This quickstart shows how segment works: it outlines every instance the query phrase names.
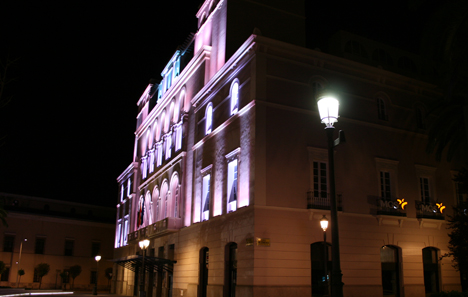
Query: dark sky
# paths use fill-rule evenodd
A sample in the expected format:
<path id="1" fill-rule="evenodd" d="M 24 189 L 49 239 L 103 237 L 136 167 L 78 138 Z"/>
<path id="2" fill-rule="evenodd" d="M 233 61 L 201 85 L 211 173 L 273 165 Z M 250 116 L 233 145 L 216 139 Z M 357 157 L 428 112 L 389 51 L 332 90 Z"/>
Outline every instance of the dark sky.
<path id="1" fill-rule="evenodd" d="M 0 137 L 5 135 L 4 143 L 0 148 L 0 192 L 19 194 L 112 206 L 116 203 L 117 191 L 116 177 L 132 162 L 134 135 L 137 111 L 136 103 L 151 78 L 160 78 L 160 73 L 178 46 L 183 43 L 190 32 L 196 32 L 196 13 L 202 0 L 185 1 L 149 1 L 142 5 L 129 1 L 113 1 L 109 6 L 98 0 L 88 5 L 84 1 L 36 2 L 2 1 L 0 5 L 0 59 L 4 61 L 8 54 L 18 59 L 7 76 L 17 79 L 7 89 L 7 95 L 13 95 L 11 103 L 0 111 Z M 406 1 L 382 3 L 371 2 L 329 1 L 322 3 L 315 1 L 309 24 L 312 40 L 320 42 L 338 29 L 343 29 L 382 41 L 389 41 L 403 47 L 416 48 L 418 43 L 414 37 L 423 27 L 417 13 L 408 10 Z"/>

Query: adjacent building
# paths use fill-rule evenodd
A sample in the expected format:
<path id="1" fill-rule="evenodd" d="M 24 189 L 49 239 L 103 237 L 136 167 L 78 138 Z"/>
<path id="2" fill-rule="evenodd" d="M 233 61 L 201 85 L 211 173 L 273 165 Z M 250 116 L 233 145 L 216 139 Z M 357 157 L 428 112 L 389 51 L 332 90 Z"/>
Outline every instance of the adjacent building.
<path id="1" fill-rule="evenodd" d="M 49 263 L 50 271 L 42 278 L 41 289 L 71 289 L 71 284 L 75 290 L 91 290 L 98 281 L 98 290 L 108 290 L 110 282 L 104 271 L 112 266 L 113 241 L 115 226 L 114 222 L 115 212 L 113 208 L 49 199 L 28 196 L 0 193 L 0 200 L 8 213 L 7 218 L 8 226 L 1 224 L 0 260 L 5 263 L 6 269 L 1 276 L 0 285 L 8 287 L 31 288 L 38 289 L 40 284 L 40 278 L 34 269 L 41 263 Z M 81 265 L 81 273 L 73 280 L 69 274 L 70 266 Z M 102 256 L 98 264 L 95 260 L 96 254 Z M 18 276 L 19 269 L 24 270 L 24 275 Z"/>
<path id="2" fill-rule="evenodd" d="M 345 131 L 347 142 L 336 147 L 335 160 L 341 259 L 345 296 L 424 296 L 433 291 L 460 289 L 460 277 L 447 258 L 439 258 L 448 251 L 447 218 L 453 204 L 467 198 L 457 193 L 457 186 L 452 179 L 460 168 L 460 162 L 439 162 L 425 152 L 427 128 L 430 124 L 429 107 L 443 96 L 435 81 L 435 66 L 412 54 L 342 31 L 331 38 L 327 52 L 305 48 L 304 1 L 269 1 L 205 0 L 197 13 L 198 30 L 175 52 L 162 72 L 160 81 L 152 80 L 137 102 L 138 110 L 133 160 L 117 179 L 120 190 L 118 198 L 112 289 L 114 293 L 132 296 L 143 290 L 149 296 L 321 296 L 327 294 L 326 271 L 330 271 L 329 249 L 333 242 L 323 243 L 324 235 L 319 222 L 325 216 L 330 218 L 327 146 L 326 136 L 317 111 L 316 95 L 325 89 L 334 92 L 340 101 L 340 117 L 335 127 Z M 145 251 L 145 274 L 142 273 L 143 252 L 138 243 L 146 238 L 151 242 Z"/>

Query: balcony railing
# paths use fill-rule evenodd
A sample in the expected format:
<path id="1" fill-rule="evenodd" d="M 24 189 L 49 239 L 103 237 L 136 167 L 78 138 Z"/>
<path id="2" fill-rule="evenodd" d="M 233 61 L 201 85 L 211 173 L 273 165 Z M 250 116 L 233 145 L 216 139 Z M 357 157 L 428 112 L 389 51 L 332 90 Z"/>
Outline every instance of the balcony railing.
<path id="1" fill-rule="evenodd" d="M 433 219 L 444 220 L 445 218 L 444 212 L 445 208 L 446 207 L 442 204 L 444 203 L 430 202 L 416 201 L 415 204 L 416 210 L 416 214 L 417 218 L 424 218 Z"/>
<path id="2" fill-rule="evenodd" d="M 150 238 L 169 233 L 176 232 L 183 227 L 182 220 L 181 218 L 168 217 L 153 224 L 140 229 L 129 234 L 128 239 L 129 242 L 142 240 L 146 238 Z"/>
<path id="3" fill-rule="evenodd" d="M 308 191 L 307 194 L 307 208 L 310 209 L 330 209 L 330 202 L 329 195 L 327 192 L 327 196 L 326 198 L 322 197 L 318 197 L 314 195 L 314 191 Z M 337 209 L 341 211 L 342 209 L 342 199 L 341 195 L 336 195 L 337 199 Z"/>
<path id="4" fill-rule="evenodd" d="M 377 209 L 377 214 L 380 215 L 404 216 L 406 216 L 406 207 L 408 203 L 404 199 L 400 199 L 392 197 L 392 198 L 377 197 L 376 199 Z"/>

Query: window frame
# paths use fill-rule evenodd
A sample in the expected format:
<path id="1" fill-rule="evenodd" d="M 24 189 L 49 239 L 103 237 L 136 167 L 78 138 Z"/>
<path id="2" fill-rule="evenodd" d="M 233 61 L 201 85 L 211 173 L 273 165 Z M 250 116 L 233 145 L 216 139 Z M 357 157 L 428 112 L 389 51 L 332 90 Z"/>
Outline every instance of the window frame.
<path id="1" fill-rule="evenodd" d="M 231 116 L 237 114 L 240 108 L 239 107 L 239 100 L 240 84 L 238 78 L 234 79 L 232 83 L 231 83 L 229 95 L 230 101 L 230 114 Z M 236 90 L 235 92 L 234 94 L 234 90 Z"/>
<path id="2" fill-rule="evenodd" d="M 226 178 L 226 197 L 225 201 L 226 205 L 226 213 L 234 212 L 238 209 L 239 189 L 239 167 L 240 163 L 239 159 L 240 151 L 240 146 L 225 156 L 226 160 L 226 166 L 227 171 Z M 237 190 L 235 205 L 231 202 L 232 190 L 235 184 L 235 190 Z M 236 168 L 232 173 L 232 178 L 231 176 L 230 165 L 234 162 L 236 162 L 235 167 Z"/>

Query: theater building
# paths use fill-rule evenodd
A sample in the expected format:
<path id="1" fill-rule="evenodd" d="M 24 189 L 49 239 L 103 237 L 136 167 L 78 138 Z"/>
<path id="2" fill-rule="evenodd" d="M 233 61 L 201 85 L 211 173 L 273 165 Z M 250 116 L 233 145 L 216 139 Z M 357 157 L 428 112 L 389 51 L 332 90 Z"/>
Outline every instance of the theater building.
<path id="1" fill-rule="evenodd" d="M 460 289 L 460 275 L 451 265 L 451 259 L 439 257 L 448 252 L 447 219 L 453 205 L 465 197 L 458 195 L 452 177 L 460 170 L 461 162 L 439 162 L 425 152 L 427 128 L 431 121 L 427 114 L 430 106 L 442 97 L 441 89 L 434 84 L 433 65 L 412 54 L 342 31 L 331 37 L 328 52 L 305 48 L 304 1 L 273 3 L 261 1 L 206 0 L 196 14 L 199 22 L 198 29 L 170 58 L 159 80 L 152 80 L 137 102 L 138 110 L 133 159 L 117 180 L 119 184 L 112 292 L 131 296 L 143 291 L 149 296 L 321 296 L 328 294 L 325 273 L 330 271 L 330 233 L 328 228 L 326 249 L 320 222 L 324 215 L 330 220 L 327 142 L 326 135 L 317 110 L 316 95 L 323 90 L 332 90 L 340 101 L 340 115 L 335 129 L 345 131 L 347 142 L 335 147 L 335 168 L 341 263 L 345 296 L 424 296 L 431 292 Z M 149 239 L 145 255 L 145 274 L 142 282 L 143 251 L 138 242 Z"/>

